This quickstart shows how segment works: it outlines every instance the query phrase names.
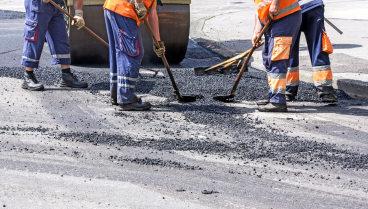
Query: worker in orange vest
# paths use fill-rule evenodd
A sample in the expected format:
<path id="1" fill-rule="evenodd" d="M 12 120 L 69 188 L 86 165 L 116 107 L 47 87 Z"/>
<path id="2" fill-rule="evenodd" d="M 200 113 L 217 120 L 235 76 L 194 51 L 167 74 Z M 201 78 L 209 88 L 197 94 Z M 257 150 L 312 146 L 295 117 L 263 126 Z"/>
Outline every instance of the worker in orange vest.
<path id="1" fill-rule="evenodd" d="M 264 34 L 265 36 L 265 41 L 262 54 L 263 58 L 263 63 L 268 73 L 268 78 L 270 89 L 268 95 L 269 99 L 257 102 L 258 110 L 262 112 L 287 112 L 287 109 L 285 93 L 286 89 L 286 74 L 289 63 L 290 55 L 300 28 L 302 17 L 298 0 L 255 0 L 257 11 L 255 18 L 256 18 L 254 32 L 252 40 L 253 45 L 257 46 L 261 43 L 255 43 L 264 25 L 268 23 L 270 17 L 272 21 Z"/>
<path id="2" fill-rule="evenodd" d="M 142 102 L 140 98 L 135 95 L 134 90 L 139 73 L 140 65 L 144 55 L 144 51 L 140 28 L 139 28 L 143 20 L 146 16 L 160 45 L 158 49 L 154 44 L 154 50 L 158 57 L 162 57 L 165 52 L 164 44 L 160 39 L 158 20 L 156 8 L 157 3 L 161 4 L 162 3 L 155 0 L 106 0 L 104 7 L 104 12 L 110 47 L 110 84 L 111 100 L 113 105 L 119 105 L 119 111 L 140 110 L 147 110 L 151 108 L 151 104 L 148 102 Z"/>

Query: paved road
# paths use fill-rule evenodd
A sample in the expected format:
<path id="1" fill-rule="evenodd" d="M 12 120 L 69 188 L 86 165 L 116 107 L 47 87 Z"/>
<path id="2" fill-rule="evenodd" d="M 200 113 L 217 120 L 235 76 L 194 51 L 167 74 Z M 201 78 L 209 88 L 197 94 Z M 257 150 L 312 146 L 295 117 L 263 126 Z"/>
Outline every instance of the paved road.
<path id="1" fill-rule="evenodd" d="M 289 104 L 290 113 L 284 114 L 267 114 L 257 112 L 254 101 L 266 95 L 267 82 L 265 73 L 251 70 L 250 77 L 243 79 L 239 86 L 236 102 L 223 104 L 212 100 L 212 95 L 226 94 L 231 87 L 236 75 L 194 76 L 193 67 L 220 62 L 219 56 L 191 42 L 186 58 L 174 72 L 182 93 L 198 94 L 198 101 L 191 104 L 182 104 L 173 99 L 169 79 L 147 77 L 139 78 L 137 92 L 143 99 L 153 103 L 153 109 L 148 112 L 119 112 L 108 103 L 108 69 L 101 67 L 73 67 L 77 76 L 89 82 L 89 90 L 60 88 L 56 85 L 60 77 L 59 69 L 49 66 L 49 55 L 45 50 L 41 68 L 36 71 L 37 75 L 48 86 L 44 92 L 30 92 L 20 89 L 22 68 L 18 64 L 20 51 L 8 52 L 22 47 L 20 35 L 23 19 L 0 19 L 1 52 L 0 65 L 0 204 L 12 208 L 224 208 L 365 208 L 368 194 L 368 162 L 367 125 L 368 105 L 361 101 L 351 99 L 342 92 L 337 92 L 341 101 L 336 105 L 324 105 L 315 98 L 315 90 L 308 84 L 302 82 L 301 89 L 304 93 L 300 100 Z M 205 1 L 192 1 L 193 18 L 201 18 L 205 15 L 217 12 L 219 8 L 225 11 L 253 8 L 253 5 L 215 2 L 207 5 Z M 203 190 L 212 191 L 212 194 L 202 194 Z M 202 14 L 199 8 L 207 8 Z"/>

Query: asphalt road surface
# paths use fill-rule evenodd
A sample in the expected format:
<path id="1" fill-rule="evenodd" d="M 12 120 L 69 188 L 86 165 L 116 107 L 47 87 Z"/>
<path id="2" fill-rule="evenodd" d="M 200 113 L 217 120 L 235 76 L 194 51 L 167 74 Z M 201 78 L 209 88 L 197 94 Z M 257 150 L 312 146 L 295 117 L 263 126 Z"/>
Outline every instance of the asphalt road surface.
<path id="1" fill-rule="evenodd" d="M 178 103 L 173 96 L 171 84 L 163 67 L 154 68 L 164 73 L 166 78 L 147 76 L 139 78 L 136 90 L 143 100 L 153 102 L 152 110 L 145 112 L 121 112 L 109 104 L 109 72 L 107 66 L 74 66 L 73 70 L 79 78 L 89 82 L 89 89 L 59 88 L 60 68 L 49 65 L 50 57 L 46 47 L 40 67 L 35 72 L 40 81 L 46 84 L 45 92 L 29 92 L 20 88 L 23 69 L 19 64 L 22 45 L 22 13 L 8 13 L 0 16 L 0 150 L 0 207 L 11 208 L 367 208 L 368 196 L 368 135 L 367 125 L 368 106 L 366 102 L 352 99 L 343 92 L 335 91 L 341 101 L 334 105 L 323 104 L 316 97 L 316 92 L 311 84 L 302 83 L 297 101 L 288 104 L 290 113 L 261 113 L 256 111 L 255 101 L 266 96 L 268 88 L 265 73 L 253 70 L 246 74 L 239 85 L 235 102 L 229 103 L 215 102 L 211 96 L 229 93 L 236 75 L 195 76 L 193 67 L 214 64 L 221 61 L 220 57 L 191 42 L 185 59 L 180 66 L 175 66 L 174 74 L 182 94 L 195 94 L 198 101 L 188 104 Z"/>

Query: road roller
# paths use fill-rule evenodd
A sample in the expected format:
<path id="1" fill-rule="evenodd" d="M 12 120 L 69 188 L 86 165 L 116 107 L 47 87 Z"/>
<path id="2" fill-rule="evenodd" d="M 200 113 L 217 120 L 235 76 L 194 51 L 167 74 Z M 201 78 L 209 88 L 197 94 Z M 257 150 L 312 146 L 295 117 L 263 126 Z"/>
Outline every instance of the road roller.
<path id="1" fill-rule="evenodd" d="M 191 0 L 162 0 L 163 6 L 157 6 L 158 15 L 161 40 L 164 41 L 166 49 L 166 55 L 168 62 L 174 64 L 179 63 L 184 59 L 187 49 L 190 25 L 190 6 Z M 66 16 L 66 22 L 69 36 L 71 55 L 71 60 L 72 64 L 105 64 L 109 63 L 109 52 L 108 47 L 103 44 L 98 40 L 83 29 L 79 30 L 75 26 L 71 26 L 71 22 Z M 83 9 L 86 26 L 108 43 L 108 37 L 104 18 L 103 5 L 106 0 L 84 0 L 84 5 Z M 142 65 L 162 62 L 161 58 L 157 57 L 153 50 L 153 46 L 152 39 L 144 23 L 142 23 L 140 27 L 145 51 L 145 53 Z M 73 0 L 65 0 L 63 7 L 74 16 Z"/>

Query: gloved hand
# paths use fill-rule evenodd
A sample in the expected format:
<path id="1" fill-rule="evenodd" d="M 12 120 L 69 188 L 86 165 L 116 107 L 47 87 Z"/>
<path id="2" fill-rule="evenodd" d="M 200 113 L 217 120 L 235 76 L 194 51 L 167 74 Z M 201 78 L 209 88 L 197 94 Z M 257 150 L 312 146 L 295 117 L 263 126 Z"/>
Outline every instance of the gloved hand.
<path id="1" fill-rule="evenodd" d="M 44 2 L 45 4 L 50 2 L 50 0 L 43 0 L 43 4 Z"/>
<path id="2" fill-rule="evenodd" d="M 165 49 L 164 42 L 162 41 L 158 41 L 160 45 L 160 48 L 157 48 L 154 42 L 153 44 L 153 48 L 155 52 L 158 57 L 162 57 L 165 53 Z"/>
<path id="3" fill-rule="evenodd" d="M 73 19 L 72 24 L 73 25 L 75 24 L 78 28 L 78 30 L 82 28 L 85 24 L 83 17 L 83 11 L 81 10 L 75 10 L 75 14 L 74 18 L 77 20 L 75 22 Z"/>
<path id="4" fill-rule="evenodd" d="M 146 7 L 145 7 L 143 2 L 139 3 L 136 3 L 134 4 L 136 13 L 137 13 L 139 20 L 141 20 L 146 16 L 147 12 L 147 11 Z"/>

